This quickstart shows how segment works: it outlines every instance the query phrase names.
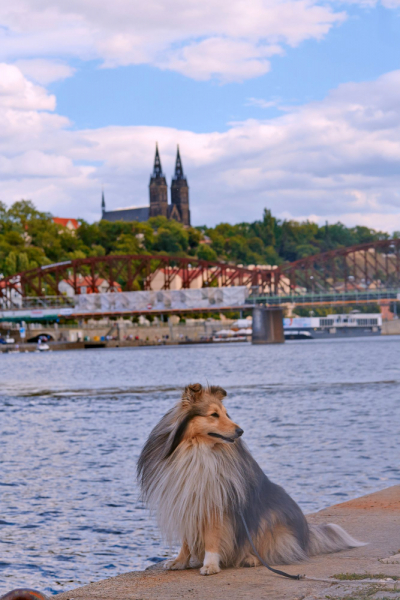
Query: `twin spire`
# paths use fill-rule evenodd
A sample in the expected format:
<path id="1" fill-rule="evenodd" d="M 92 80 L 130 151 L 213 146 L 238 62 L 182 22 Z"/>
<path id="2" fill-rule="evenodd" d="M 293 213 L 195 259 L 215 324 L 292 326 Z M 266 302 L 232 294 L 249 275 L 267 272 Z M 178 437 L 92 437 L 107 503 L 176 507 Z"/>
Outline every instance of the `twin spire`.
<path id="1" fill-rule="evenodd" d="M 158 143 L 156 143 L 156 148 L 154 164 L 153 172 L 152 176 L 157 178 L 164 177 L 162 170 L 161 162 L 158 147 Z M 179 144 L 177 150 L 174 179 L 180 180 L 185 178 L 183 171 L 182 163 L 179 150 Z"/>
<path id="2" fill-rule="evenodd" d="M 190 226 L 189 189 L 188 183 L 183 170 L 182 163 L 180 155 L 179 146 L 177 148 L 175 172 L 171 182 L 171 203 L 168 202 L 168 189 L 166 178 L 163 173 L 159 151 L 157 143 L 156 145 L 153 172 L 150 178 L 149 188 L 150 202 L 150 206 L 133 207 L 111 211 L 106 211 L 106 207 L 104 193 L 104 188 L 102 191 L 101 206 L 102 212 L 102 219 L 112 221 L 120 221 L 118 220 L 144 222 L 150 218 L 160 216 L 175 220 L 181 223 L 185 226 Z"/>

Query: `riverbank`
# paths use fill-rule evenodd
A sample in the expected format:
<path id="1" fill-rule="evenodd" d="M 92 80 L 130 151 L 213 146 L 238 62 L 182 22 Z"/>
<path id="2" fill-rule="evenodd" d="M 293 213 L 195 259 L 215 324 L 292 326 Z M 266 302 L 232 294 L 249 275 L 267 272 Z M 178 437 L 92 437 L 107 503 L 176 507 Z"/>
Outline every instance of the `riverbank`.
<path id="1" fill-rule="evenodd" d="M 212 344 L 217 345 L 221 343 L 226 343 L 231 346 L 234 343 L 241 343 L 244 341 L 251 341 L 250 336 L 246 339 L 229 339 L 221 341 L 216 341 L 211 338 L 201 340 L 197 339 L 161 340 L 121 340 L 66 342 L 46 342 L 50 351 L 80 350 L 85 349 L 114 348 L 147 347 L 156 346 L 172 346 L 202 344 Z M 36 343 L 26 343 L 24 344 L 14 344 L 0 345 L 0 353 L 35 352 L 39 352 Z"/>
<path id="2" fill-rule="evenodd" d="M 198 570 L 174 571 L 163 571 L 161 565 L 146 571 L 135 571 L 94 583 L 57 595 L 57 600 L 175 600 L 179 598 L 189 598 L 195 600 L 224 600 L 228 597 L 236 600 L 244 598 L 257 600 L 266 599 L 281 600 L 285 599 L 320 600 L 341 598 L 355 600 L 390 598 L 396 600 L 400 599 L 400 484 L 385 490 L 327 508 L 308 517 L 312 523 L 332 522 L 340 525 L 354 536 L 369 545 L 334 554 L 315 557 L 306 563 L 285 567 L 288 572 L 305 574 L 309 577 L 322 578 L 332 578 L 340 583 L 336 585 L 323 582 L 286 580 L 270 573 L 263 567 L 247 569 L 226 569 L 216 576 L 201 577 Z M 364 583 L 359 582 L 358 577 L 365 577 Z"/>

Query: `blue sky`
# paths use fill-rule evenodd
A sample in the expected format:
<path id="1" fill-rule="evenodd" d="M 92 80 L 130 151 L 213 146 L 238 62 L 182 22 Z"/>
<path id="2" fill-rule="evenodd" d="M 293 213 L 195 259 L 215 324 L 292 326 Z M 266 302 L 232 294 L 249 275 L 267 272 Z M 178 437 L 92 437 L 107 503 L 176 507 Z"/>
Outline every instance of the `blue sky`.
<path id="1" fill-rule="evenodd" d="M 347 20 L 339 26 L 334 27 L 322 41 L 307 40 L 298 47 L 285 49 L 285 55 L 271 58 L 271 71 L 265 75 L 244 81 L 223 84 L 216 78 L 199 82 L 181 74 L 145 65 L 133 65 L 108 69 L 101 68 L 101 61 L 74 62 L 75 76 L 49 86 L 49 90 L 56 94 L 58 111 L 72 120 L 76 128 L 95 128 L 110 125 L 143 125 L 175 127 L 201 133 L 228 130 L 230 122 L 279 116 L 279 105 L 290 106 L 322 99 L 341 83 L 374 80 L 380 75 L 399 67 L 400 47 L 400 17 L 398 12 L 379 6 L 367 9 L 349 7 Z M 251 99 L 275 104 L 265 109 Z"/>
<path id="2" fill-rule="evenodd" d="M 39 208 L 64 216 L 98 219 L 101 189 L 105 188 L 107 208 L 148 204 L 148 181 L 157 140 L 165 173 L 170 181 L 177 142 L 189 181 L 193 224 L 260 219 L 265 206 L 279 217 L 360 224 L 392 231 L 400 228 L 400 1 L 394 0 L 340 3 L 311 0 L 232 0 L 229 4 L 221 0 L 151 0 L 144 6 L 136 1 L 72 0 L 62 4 L 44 0 L 15 0 L 12 6 L 0 8 L 0 199 L 7 204 L 23 197 L 32 199 Z"/>

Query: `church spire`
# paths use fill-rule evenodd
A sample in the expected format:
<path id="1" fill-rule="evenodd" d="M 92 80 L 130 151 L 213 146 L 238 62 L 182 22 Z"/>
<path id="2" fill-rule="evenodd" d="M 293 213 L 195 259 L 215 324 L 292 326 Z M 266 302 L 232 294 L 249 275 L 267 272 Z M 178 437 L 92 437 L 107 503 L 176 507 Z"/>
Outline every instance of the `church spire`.
<path id="1" fill-rule="evenodd" d="M 177 147 L 177 154 L 176 159 L 175 172 L 174 179 L 175 179 L 179 180 L 184 179 L 184 175 L 183 170 L 179 148 L 179 144 Z"/>
<path id="2" fill-rule="evenodd" d="M 150 217 L 161 216 L 168 217 L 168 190 L 165 176 L 162 171 L 161 161 L 158 148 L 158 144 L 156 144 L 156 149 L 153 172 L 150 179 L 149 191 L 150 195 L 150 211 L 149 213 Z"/>
<path id="3" fill-rule="evenodd" d="M 101 204 L 102 214 L 103 216 L 106 211 L 105 199 L 104 194 L 104 189 L 102 189 L 102 200 Z"/>
<path id="4" fill-rule="evenodd" d="M 161 162 L 159 154 L 158 145 L 158 143 L 156 143 L 156 149 L 155 156 L 153 173 L 153 177 L 163 177 Z"/>
<path id="5" fill-rule="evenodd" d="M 176 158 L 175 173 L 171 183 L 171 201 L 172 205 L 179 214 L 181 223 L 182 223 L 186 226 L 190 226 L 189 194 L 189 189 L 187 180 L 184 174 L 180 154 L 179 147 L 178 145 Z"/>

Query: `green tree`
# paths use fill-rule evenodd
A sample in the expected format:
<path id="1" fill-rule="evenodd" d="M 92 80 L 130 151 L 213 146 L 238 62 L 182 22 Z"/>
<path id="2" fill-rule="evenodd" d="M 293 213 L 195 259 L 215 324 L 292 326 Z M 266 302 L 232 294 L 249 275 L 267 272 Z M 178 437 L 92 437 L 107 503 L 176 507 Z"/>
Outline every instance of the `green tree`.
<path id="1" fill-rule="evenodd" d="M 197 257 L 200 259 L 210 261 L 217 261 L 218 257 L 215 251 L 210 246 L 206 244 L 202 244 L 199 249 L 197 253 Z"/>

